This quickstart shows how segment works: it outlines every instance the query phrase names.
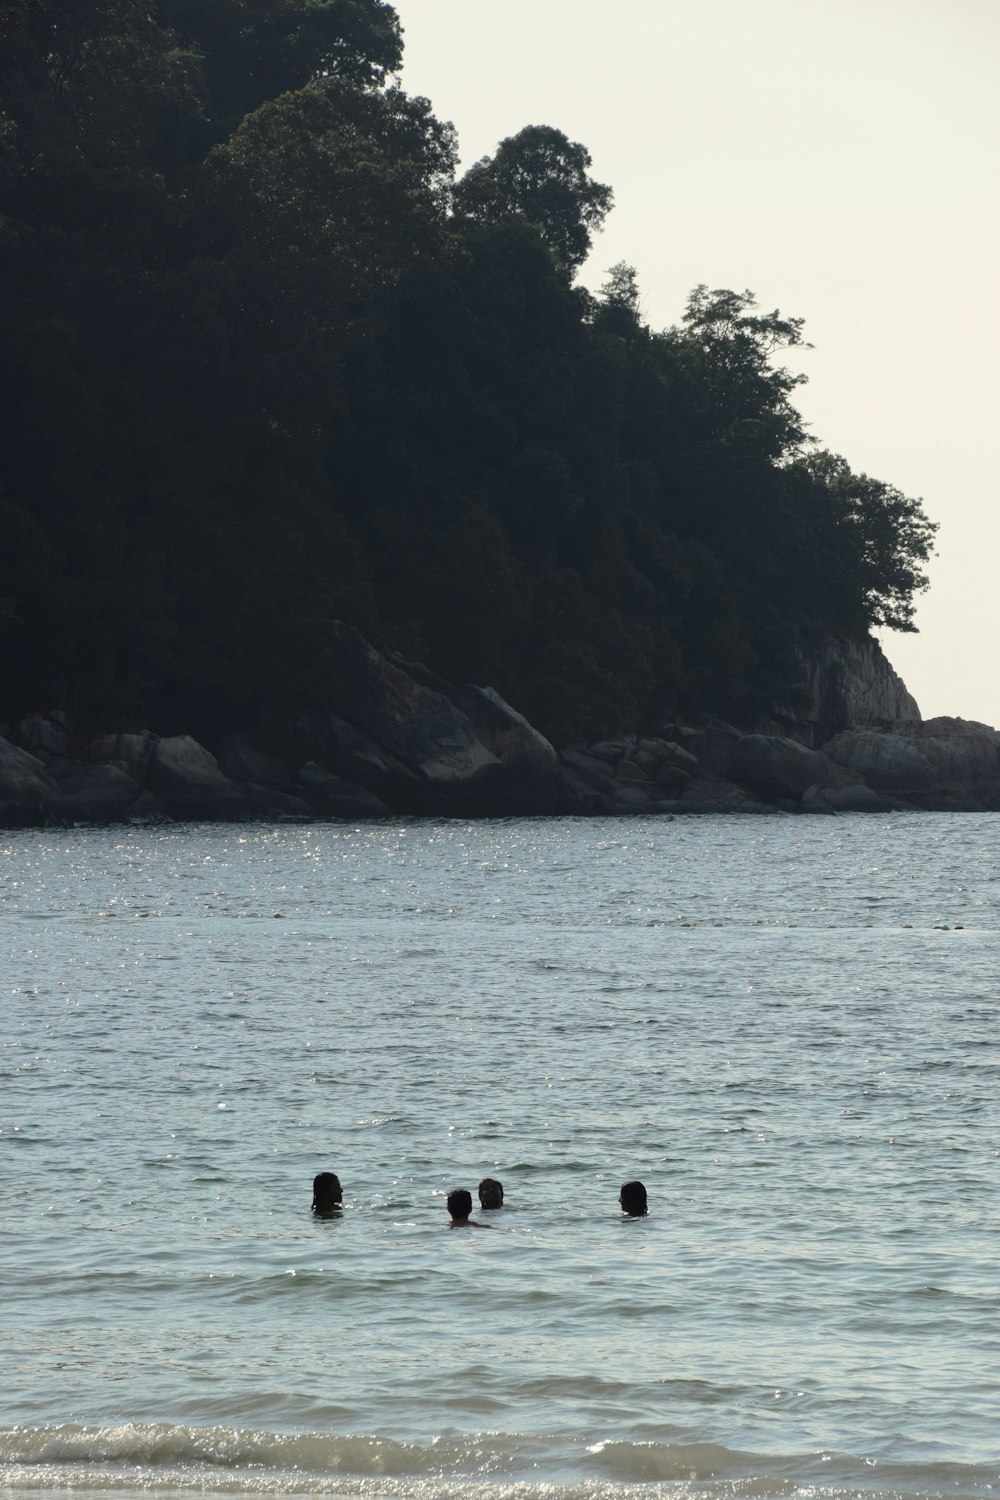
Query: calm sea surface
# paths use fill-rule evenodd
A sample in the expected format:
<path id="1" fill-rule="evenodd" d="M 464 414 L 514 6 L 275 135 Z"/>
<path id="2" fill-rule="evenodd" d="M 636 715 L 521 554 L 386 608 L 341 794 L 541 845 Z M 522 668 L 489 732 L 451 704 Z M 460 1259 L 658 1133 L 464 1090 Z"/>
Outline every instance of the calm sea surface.
<path id="1" fill-rule="evenodd" d="M 539 1500 L 860 1495 L 985 1496 L 1000 1490 L 1000 818 L 988 815 L 640 819 L 0 832 L 0 1492 L 243 1493 Z M 489 1231 L 447 1229 L 446 1191 L 500 1176 L 508 1199 Z M 324 1168 L 341 1174 L 346 1209 L 331 1221 L 310 1216 L 311 1176 Z M 622 1221 L 617 1189 L 634 1176 L 648 1185 L 650 1217 Z"/>

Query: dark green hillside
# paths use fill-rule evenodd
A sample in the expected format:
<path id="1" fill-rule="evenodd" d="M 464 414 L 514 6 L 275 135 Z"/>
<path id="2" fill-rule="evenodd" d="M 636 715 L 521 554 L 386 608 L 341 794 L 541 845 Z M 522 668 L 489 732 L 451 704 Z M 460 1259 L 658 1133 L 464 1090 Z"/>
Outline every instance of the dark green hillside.
<path id="1" fill-rule="evenodd" d="M 634 271 L 618 265 L 596 300 L 572 280 L 612 203 L 584 148 L 550 127 L 530 125 L 456 181 L 454 130 L 394 83 L 403 45 L 394 9 L 382 0 L 0 0 L 0 411 L 0 717 L 60 705 L 89 721 L 149 723 L 207 734 L 328 700 L 337 682 L 332 622 L 341 619 L 451 678 L 491 683 L 555 738 L 642 724 L 672 708 L 749 718 L 788 685 L 795 643 L 829 634 L 863 636 L 876 623 L 908 630 L 933 532 L 918 503 L 807 446 L 782 354 L 801 340 L 801 321 L 759 312 L 750 294 L 697 288 L 678 327 L 659 333 L 643 325 Z"/>

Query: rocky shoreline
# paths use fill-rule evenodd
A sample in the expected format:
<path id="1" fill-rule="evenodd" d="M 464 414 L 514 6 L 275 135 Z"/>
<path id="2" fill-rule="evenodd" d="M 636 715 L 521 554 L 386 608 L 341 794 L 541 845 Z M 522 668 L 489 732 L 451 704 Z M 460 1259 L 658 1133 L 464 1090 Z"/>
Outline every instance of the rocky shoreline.
<path id="1" fill-rule="evenodd" d="M 415 663 L 379 653 L 355 632 L 343 626 L 335 707 L 249 734 L 231 732 L 211 751 L 190 736 L 127 731 L 82 739 L 61 710 L 33 713 L 0 725 L 0 827 L 128 824 L 186 820 L 355 821 L 402 816 L 461 817 L 734 813 L 824 814 L 918 810 L 1000 810 L 1000 732 L 987 726 L 951 718 L 924 720 L 874 642 L 827 648 L 803 663 L 804 691 L 795 718 L 787 708 L 750 732 L 717 721 L 661 723 L 653 735 L 618 735 L 556 748 L 492 689 L 452 685 Z"/>

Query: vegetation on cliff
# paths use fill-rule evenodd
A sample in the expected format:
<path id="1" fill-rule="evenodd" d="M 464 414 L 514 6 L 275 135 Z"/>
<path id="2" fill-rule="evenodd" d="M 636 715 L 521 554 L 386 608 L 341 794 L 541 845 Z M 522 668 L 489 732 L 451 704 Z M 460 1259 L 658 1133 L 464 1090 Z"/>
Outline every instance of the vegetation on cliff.
<path id="1" fill-rule="evenodd" d="M 934 531 L 917 502 L 808 445 L 781 353 L 802 341 L 802 320 L 759 311 L 751 294 L 696 288 L 678 327 L 656 332 L 643 322 L 634 270 L 617 265 L 596 299 L 572 280 L 612 202 L 584 147 L 549 126 L 528 126 L 457 180 L 455 131 L 396 83 L 403 43 L 393 6 L 378 0 L 0 0 L 0 352 L 5 430 L 0 464 L 0 715 L 60 704 L 92 720 L 142 721 L 209 734 L 328 700 L 336 685 L 335 619 L 455 679 L 488 682 L 555 738 L 641 724 L 675 709 L 747 719 L 794 680 L 794 645 L 828 634 L 859 637 L 875 624 L 908 630 Z"/>

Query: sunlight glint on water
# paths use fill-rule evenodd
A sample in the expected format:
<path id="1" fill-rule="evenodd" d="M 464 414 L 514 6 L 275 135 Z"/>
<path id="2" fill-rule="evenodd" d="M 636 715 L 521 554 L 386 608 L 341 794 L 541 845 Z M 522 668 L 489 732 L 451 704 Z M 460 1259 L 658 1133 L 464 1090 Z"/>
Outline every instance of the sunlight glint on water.
<path id="1" fill-rule="evenodd" d="M 979 1494 L 1000 1483 L 1000 1121 L 997 1010 L 1000 821 L 991 815 L 883 817 L 556 821 L 38 832 L 0 834 L 0 1141 L 4 1209 L 0 1234 L 0 1489 L 243 1490 L 436 1497 L 454 1494 L 601 1496 L 646 1489 L 683 1494 Z M 504 1232 L 448 1232 L 443 1195 L 489 1174 L 504 1180 L 508 1207 L 489 1218 Z M 308 1211 L 311 1176 L 326 1167 L 342 1175 L 347 1207 L 337 1220 L 314 1221 Z M 615 1206 L 620 1182 L 636 1175 L 648 1184 L 650 1218 L 622 1223 Z"/>

